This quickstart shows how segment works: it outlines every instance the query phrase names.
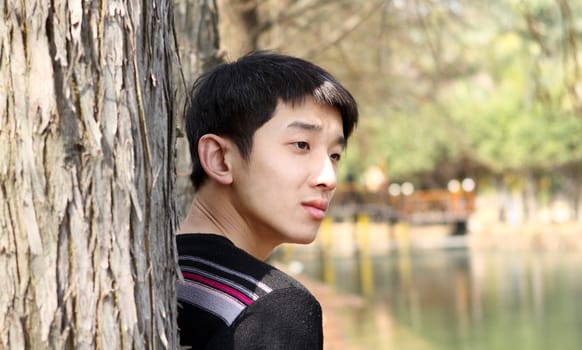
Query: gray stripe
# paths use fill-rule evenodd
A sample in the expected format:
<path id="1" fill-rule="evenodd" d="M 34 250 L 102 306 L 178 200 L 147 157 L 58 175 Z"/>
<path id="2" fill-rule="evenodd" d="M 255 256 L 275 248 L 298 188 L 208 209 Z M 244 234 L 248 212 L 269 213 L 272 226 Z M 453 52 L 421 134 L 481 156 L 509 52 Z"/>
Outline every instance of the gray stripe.
<path id="1" fill-rule="evenodd" d="M 229 327 L 239 314 L 245 309 L 246 305 L 239 301 L 235 298 L 216 290 L 194 281 L 178 281 L 177 292 L 178 300 L 186 302 L 201 308 L 221 318 Z"/>
<path id="2" fill-rule="evenodd" d="M 191 272 L 207 277 L 213 280 L 218 281 L 235 289 L 241 292 L 250 298 L 256 301 L 259 297 L 257 294 L 241 285 L 230 280 L 217 275 L 198 268 L 187 266 L 180 266 L 181 271 Z"/>
<path id="3" fill-rule="evenodd" d="M 263 289 L 267 293 L 269 293 L 273 290 L 269 286 L 260 281 L 257 280 L 252 277 L 234 270 L 228 268 L 210 261 L 201 258 L 190 256 L 179 256 L 179 260 L 180 259 L 198 262 L 211 266 L 222 271 L 227 272 L 234 275 L 256 284 L 259 288 Z"/>

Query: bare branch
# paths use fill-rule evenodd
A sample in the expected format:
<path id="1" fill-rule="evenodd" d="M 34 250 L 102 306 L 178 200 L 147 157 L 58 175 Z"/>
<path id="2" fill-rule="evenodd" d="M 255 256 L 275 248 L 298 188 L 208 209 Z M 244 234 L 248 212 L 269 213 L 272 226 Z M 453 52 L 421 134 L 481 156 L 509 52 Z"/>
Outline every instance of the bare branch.
<path id="1" fill-rule="evenodd" d="M 377 1 L 373 3 L 369 3 L 358 13 L 351 16 L 345 21 L 343 26 L 335 32 L 330 34 L 328 41 L 309 51 L 302 56 L 308 59 L 313 59 L 332 47 L 336 45 L 356 29 L 376 12 L 378 8 L 384 4 L 384 0 L 381 1 Z"/>

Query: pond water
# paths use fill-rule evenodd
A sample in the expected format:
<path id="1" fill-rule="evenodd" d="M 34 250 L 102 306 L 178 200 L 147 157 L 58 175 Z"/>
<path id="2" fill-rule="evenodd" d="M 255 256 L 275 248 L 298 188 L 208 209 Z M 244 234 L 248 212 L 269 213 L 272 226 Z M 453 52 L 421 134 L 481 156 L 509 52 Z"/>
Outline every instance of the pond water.
<path id="1" fill-rule="evenodd" d="M 371 257 L 350 257 L 321 259 L 300 257 L 307 275 L 333 284 L 338 291 L 365 295 L 365 306 L 345 306 L 335 317 L 343 317 L 347 325 L 345 334 L 354 349 L 384 349 L 413 350 L 434 349 L 495 350 L 545 350 L 549 349 L 572 350 L 582 349 L 582 254 L 570 252 L 550 253 L 475 252 L 464 249 L 445 249 L 404 253 L 394 252 L 387 256 Z"/>

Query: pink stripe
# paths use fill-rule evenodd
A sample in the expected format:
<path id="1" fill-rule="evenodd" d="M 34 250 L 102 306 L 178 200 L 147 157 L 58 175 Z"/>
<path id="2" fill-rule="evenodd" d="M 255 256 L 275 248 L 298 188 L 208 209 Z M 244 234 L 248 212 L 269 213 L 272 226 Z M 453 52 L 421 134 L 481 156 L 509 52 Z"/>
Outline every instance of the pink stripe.
<path id="1" fill-rule="evenodd" d="M 183 272 L 183 275 L 185 278 L 200 282 L 212 287 L 216 288 L 238 299 L 248 306 L 254 301 L 248 297 L 237 290 L 214 280 L 195 274 L 187 272 Z"/>

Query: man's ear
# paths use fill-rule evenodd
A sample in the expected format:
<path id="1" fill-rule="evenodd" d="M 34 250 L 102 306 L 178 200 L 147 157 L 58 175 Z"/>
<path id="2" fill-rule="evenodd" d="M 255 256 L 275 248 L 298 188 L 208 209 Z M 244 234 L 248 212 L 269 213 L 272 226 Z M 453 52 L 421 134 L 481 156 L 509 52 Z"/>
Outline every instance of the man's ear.
<path id="1" fill-rule="evenodd" d="M 198 146 L 198 152 L 200 161 L 203 168 L 209 177 L 221 184 L 226 185 L 231 184 L 233 179 L 232 172 L 232 165 L 230 159 L 230 153 L 235 151 L 233 143 L 229 140 L 213 134 L 205 134 L 199 139 Z"/>

